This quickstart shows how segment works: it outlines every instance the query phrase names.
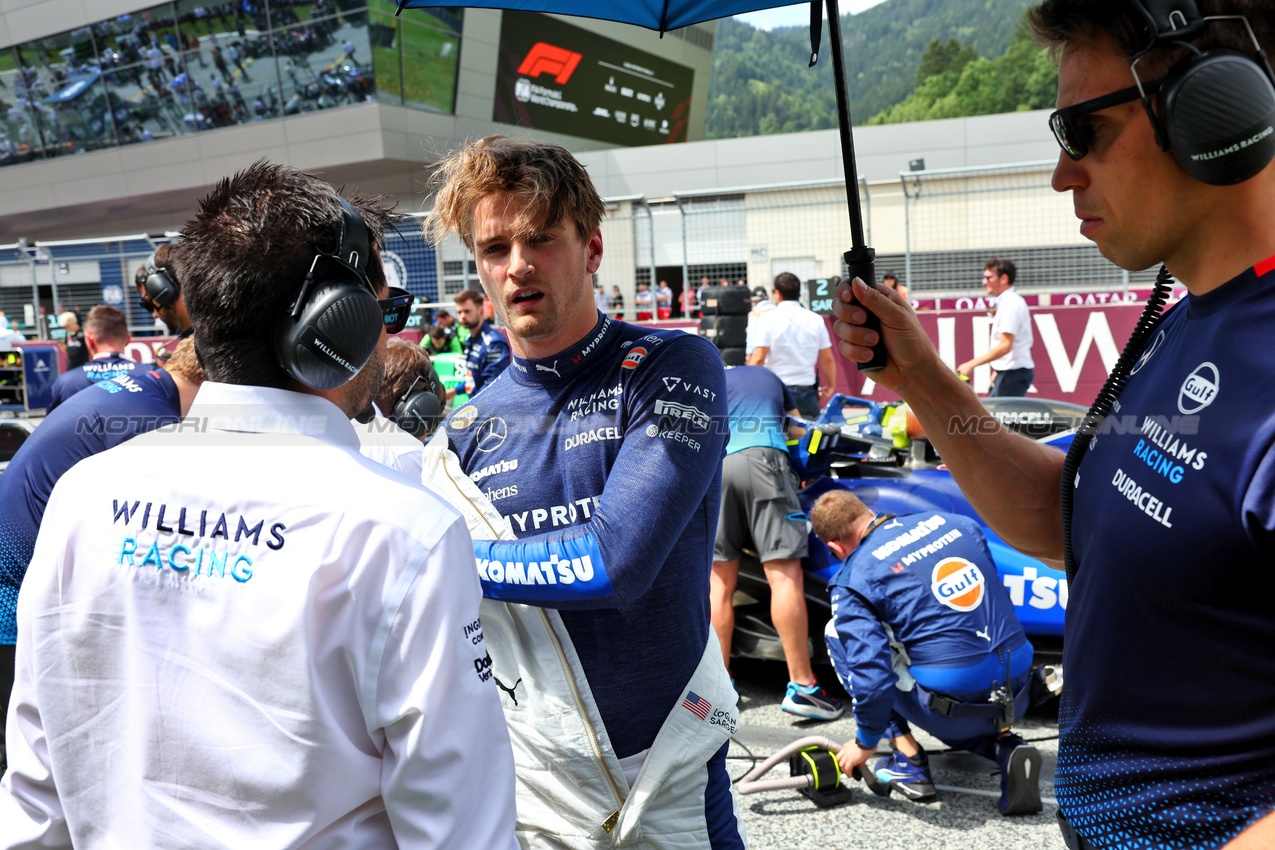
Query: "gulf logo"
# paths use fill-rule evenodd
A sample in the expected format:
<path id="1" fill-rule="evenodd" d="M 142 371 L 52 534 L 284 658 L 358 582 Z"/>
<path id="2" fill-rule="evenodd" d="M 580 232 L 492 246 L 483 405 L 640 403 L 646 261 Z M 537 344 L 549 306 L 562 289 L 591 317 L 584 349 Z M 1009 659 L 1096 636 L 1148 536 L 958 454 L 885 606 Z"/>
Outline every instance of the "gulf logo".
<path id="1" fill-rule="evenodd" d="M 962 558 L 948 558 L 939 562 L 935 567 L 932 574 L 932 591 L 937 599 L 944 605 L 957 611 L 968 612 L 976 609 L 982 603 L 985 593 L 985 578 L 976 565 Z"/>
<path id="2" fill-rule="evenodd" d="M 635 369 L 644 359 L 648 353 L 646 348 L 639 346 L 634 346 L 628 352 L 622 364 L 622 368 L 629 369 Z"/>

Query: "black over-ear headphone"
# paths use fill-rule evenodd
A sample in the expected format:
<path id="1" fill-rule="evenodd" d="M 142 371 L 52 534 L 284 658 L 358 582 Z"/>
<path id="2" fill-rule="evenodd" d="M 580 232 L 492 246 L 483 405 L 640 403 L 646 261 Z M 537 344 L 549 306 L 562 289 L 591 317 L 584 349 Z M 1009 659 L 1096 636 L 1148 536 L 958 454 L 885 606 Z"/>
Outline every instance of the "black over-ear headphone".
<path id="1" fill-rule="evenodd" d="M 432 433 L 442 416 L 442 406 L 436 393 L 441 381 L 431 364 L 427 375 L 417 377 L 400 399 L 396 402 L 390 416 L 398 426 L 414 436 L 421 437 Z"/>
<path id="2" fill-rule="evenodd" d="M 1193 52 L 1167 72 L 1160 86 L 1160 119 L 1154 115 L 1146 92 L 1142 99 L 1162 151 L 1171 151 L 1190 176 L 1210 185 L 1232 185 L 1254 177 L 1275 157 L 1275 74 L 1246 17 L 1235 15 L 1201 16 L 1195 0 L 1130 0 L 1147 22 L 1149 39 L 1146 46 L 1130 54 L 1139 88 L 1143 85 L 1136 67 L 1141 58 L 1156 46 L 1179 45 Z M 1224 49 L 1199 50 L 1188 42 L 1207 25 L 1221 22 L 1244 27 L 1254 44 L 1255 56 Z"/>
<path id="3" fill-rule="evenodd" d="M 371 357 L 379 340 L 383 325 L 382 313 L 367 273 L 371 245 L 367 227 L 358 211 L 344 199 L 338 198 L 343 210 L 337 237 L 336 253 L 317 253 L 295 299 L 276 323 L 273 344 L 278 363 L 290 377 L 311 388 L 323 390 L 335 389 L 352 379 Z"/>
<path id="4" fill-rule="evenodd" d="M 169 269 L 157 266 L 155 262 L 155 254 L 153 253 L 145 260 L 145 268 L 147 275 L 143 285 L 143 289 L 148 300 L 158 308 L 165 308 L 175 302 L 180 295 L 179 285 Z"/>

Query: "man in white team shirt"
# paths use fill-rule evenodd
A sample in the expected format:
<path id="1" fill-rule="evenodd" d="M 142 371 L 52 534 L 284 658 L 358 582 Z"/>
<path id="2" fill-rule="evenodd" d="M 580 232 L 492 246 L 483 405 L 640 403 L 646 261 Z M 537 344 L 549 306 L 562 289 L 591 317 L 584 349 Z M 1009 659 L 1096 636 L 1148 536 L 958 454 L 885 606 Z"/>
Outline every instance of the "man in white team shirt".
<path id="1" fill-rule="evenodd" d="M 749 341 L 753 348 L 747 359 L 747 365 L 762 365 L 774 372 L 791 391 L 800 414 L 809 419 L 817 418 L 821 408 L 835 392 L 836 366 L 831 349 L 832 343 L 824 318 L 803 307 L 800 302 L 801 281 L 794 275 L 785 271 L 774 279 L 776 307 L 749 323 L 751 331 Z M 823 382 L 819 384 L 816 363 L 822 371 Z"/>
<path id="2" fill-rule="evenodd" d="M 990 363 L 996 374 L 990 397 L 1026 396 L 1034 378 L 1034 362 L 1031 355 L 1033 340 L 1030 313 L 1025 301 L 1013 287 L 1016 276 L 1016 266 L 1012 261 L 993 257 L 986 261 L 983 277 L 984 288 L 995 300 L 995 311 L 991 328 L 991 346 L 984 354 L 958 365 L 958 372 L 970 378 L 977 366 Z"/>
<path id="3" fill-rule="evenodd" d="M 369 405 L 380 384 L 388 336 L 380 323 L 390 302 L 360 301 L 361 324 L 333 320 L 320 309 L 340 286 L 389 295 L 376 247 L 395 215 L 379 199 L 361 198 L 346 209 L 332 187 L 312 176 L 262 161 L 218 184 L 186 227 L 174 257 L 207 378 L 184 421 L 84 460 L 65 474 L 51 495 L 19 599 L 16 674 L 7 727 L 9 769 L 0 785 L 0 848 L 95 847 L 514 849 L 514 775 L 511 749 L 478 615 L 480 592 L 470 536 L 458 512 L 419 484 L 363 457 L 349 417 Z M 296 300 L 353 376 L 332 390 L 311 389 L 285 369 L 271 333 Z"/>

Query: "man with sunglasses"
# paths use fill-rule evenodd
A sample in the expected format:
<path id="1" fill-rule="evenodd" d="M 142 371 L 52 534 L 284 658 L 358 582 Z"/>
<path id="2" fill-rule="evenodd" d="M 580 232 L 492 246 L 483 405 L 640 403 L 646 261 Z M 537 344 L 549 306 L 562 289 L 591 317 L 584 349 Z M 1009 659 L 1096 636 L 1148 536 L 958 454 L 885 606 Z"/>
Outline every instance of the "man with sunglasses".
<path id="1" fill-rule="evenodd" d="M 1270 338 L 1275 312 L 1275 78 L 1264 53 L 1275 47 L 1275 6 L 1262 0 L 1202 0 L 1196 3 L 1119 0 L 1047 0 L 1029 13 L 1034 31 L 1060 55 L 1058 110 L 1048 122 L 1062 148 L 1052 185 L 1071 194 L 1082 233 L 1118 266 L 1135 271 L 1162 264 L 1189 292 L 1148 335 L 1143 354 L 1121 370 L 1110 417 L 1080 438 L 1078 472 L 1063 477 L 1063 455 L 996 426 L 974 396 L 942 362 L 901 298 L 854 283 L 839 290 L 836 331 L 846 357 L 864 363 L 873 345 L 884 344 L 890 363 L 872 377 L 907 400 L 972 505 L 1008 543 L 1029 554 L 1059 564 L 1069 539 L 1071 564 L 1056 793 L 1069 847 L 1275 847 L 1275 618 L 1270 603 L 1275 583 L 1275 363 Z M 1229 122 L 1233 136 L 1199 146 L 1196 141 Z M 881 332 L 862 327 L 867 309 L 880 317 Z"/>

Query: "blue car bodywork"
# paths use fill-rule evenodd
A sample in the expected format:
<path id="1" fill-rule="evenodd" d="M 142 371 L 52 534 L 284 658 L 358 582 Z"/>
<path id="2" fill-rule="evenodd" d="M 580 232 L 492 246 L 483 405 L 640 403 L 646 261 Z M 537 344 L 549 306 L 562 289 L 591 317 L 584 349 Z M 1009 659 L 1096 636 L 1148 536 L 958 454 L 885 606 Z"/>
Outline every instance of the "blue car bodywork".
<path id="1" fill-rule="evenodd" d="M 891 411 L 877 402 L 838 395 L 792 450 L 794 465 L 808 483 L 798 494 L 807 518 L 818 496 L 834 488 L 850 489 L 874 512 L 904 514 L 930 510 L 962 514 L 980 522 L 999 574 L 1025 631 L 1037 646 L 1039 655 L 1050 656 L 1060 654 L 1067 597 L 1066 573 L 1010 548 L 974 511 L 941 461 L 922 439 L 911 440 L 906 447 L 893 442 L 881 423 Z M 731 654 L 759 658 L 784 658 L 768 616 L 769 590 L 759 563 L 746 557 L 741 565 L 736 604 L 736 628 Z M 1003 424 L 1065 451 L 1085 409 L 1067 403 L 1030 399 L 985 400 L 986 406 Z M 830 613 L 826 585 L 841 564 L 811 532 L 806 562 L 806 593 L 814 659 L 827 658 L 820 636 Z"/>

